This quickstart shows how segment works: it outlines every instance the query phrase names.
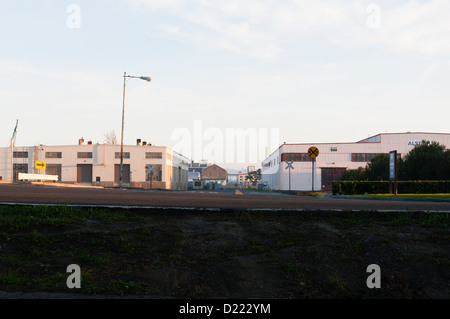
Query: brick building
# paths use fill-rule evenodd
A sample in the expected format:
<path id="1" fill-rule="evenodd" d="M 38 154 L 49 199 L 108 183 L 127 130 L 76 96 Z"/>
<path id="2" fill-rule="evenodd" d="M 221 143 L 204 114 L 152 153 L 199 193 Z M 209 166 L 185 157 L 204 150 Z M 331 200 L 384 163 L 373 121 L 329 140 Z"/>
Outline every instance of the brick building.
<path id="1" fill-rule="evenodd" d="M 228 172 L 224 169 L 215 164 L 209 166 L 202 171 L 201 174 L 201 180 L 217 183 L 224 185 L 226 184 L 228 176 Z"/>

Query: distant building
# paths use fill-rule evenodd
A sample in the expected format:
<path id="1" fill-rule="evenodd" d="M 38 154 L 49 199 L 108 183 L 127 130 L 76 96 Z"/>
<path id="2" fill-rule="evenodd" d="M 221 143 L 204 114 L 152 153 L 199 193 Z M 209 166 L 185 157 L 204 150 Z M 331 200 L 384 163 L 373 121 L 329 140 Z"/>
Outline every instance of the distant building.
<path id="1" fill-rule="evenodd" d="M 112 187 L 119 185 L 121 145 L 84 143 L 84 140 L 80 139 L 78 145 L 46 146 L 48 145 L 14 147 L 12 151 L 10 147 L 0 148 L 0 180 L 9 181 L 17 181 L 19 173 L 54 175 L 58 175 L 58 181 L 63 183 L 93 185 Z M 124 145 L 123 154 L 122 185 L 128 187 L 170 189 L 187 189 L 189 159 L 165 146 L 153 146 L 149 144 L 141 143 L 139 139 L 136 145 Z M 36 162 L 45 162 L 45 169 L 36 168 Z"/>
<path id="2" fill-rule="evenodd" d="M 199 172 L 188 172 L 188 181 L 200 180 L 201 178 L 201 173 Z"/>
<path id="3" fill-rule="evenodd" d="M 254 166 L 248 166 L 247 169 L 247 173 L 249 173 L 255 171 L 256 171 L 256 167 Z"/>
<path id="4" fill-rule="evenodd" d="M 436 142 L 450 149 L 450 133 L 409 133 L 383 133 L 352 143 L 311 143 L 283 144 L 262 162 L 262 181 L 268 188 L 276 190 L 289 190 L 289 184 L 292 190 L 312 190 L 313 178 L 314 177 L 314 191 L 331 191 L 333 181 L 338 181 L 347 169 L 356 169 L 360 167 L 365 167 L 372 158 L 379 154 L 387 154 L 391 151 L 397 151 L 398 156 L 403 157 L 417 145 L 423 141 Z M 315 146 L 319 151 L 319 155 L 316 159 L 314 175 L 312 169 L 312 161 L 308 154 L 308 148 Z M 288 168 L 287 162 L 292 163 L 292 169 Z"/>
<path id="5" fill-rule="evenodd" d="M 220 184 L 225 185 L 227 181 L 228 176 L 228 172 L 224 169 L 215 164 L 213 164 L 202 171 L 201 176 L 202 181 L 206 181 Z"/>
<path id="6" fill-rule="evenodd" d="M 208 166 L 208 164 L 206 163 L 195 163 L 192 161 L 189 165 L 188 169 L 189 173 L 199 173 L 197 174 L 201 176 L 201 174 L 205 168 L 206 169 Z M 194 176 L 193 174 L 192 176 Z"/>
<path id="7" fill-rule="evenodd" d="M 197 163 L 191 162 L 188 169 L 189 171 L 189 189 L 220 189 L 224 185 L 226 185 L 228 177 L 228 172 L 224 169 L 215 164 L 210 165 L 205 162 L 203 163 Z"/>

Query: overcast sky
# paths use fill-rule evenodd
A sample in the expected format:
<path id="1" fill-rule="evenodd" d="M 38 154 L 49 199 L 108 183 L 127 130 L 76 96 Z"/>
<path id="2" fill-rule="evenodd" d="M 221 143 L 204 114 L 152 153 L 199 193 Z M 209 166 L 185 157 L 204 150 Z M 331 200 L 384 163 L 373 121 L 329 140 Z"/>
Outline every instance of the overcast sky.
<path id="1" fill-rule="evenodd" d="M 281 143 L 354 142 L 379 133 L 416 131 L 449 133 L 450 106 L 450 0 L 411 1 L 407 0 L 354 1 L 350 0 L 130 0 L 101 1 L 25 0 L 0 0 L 0 97 L 1 109 L 0 126 L 1 146 L 8 146 L 17 118 L 19 122 L 16 145 L 75 145 L 80 137 L 102 143 L 106 133 L 114 130 L 120 141 L 123 85 L 123 73 L 152 76 L 151 83 L 132 78 L 127 82 L 125 118 L 125 144 L 135 144 L 137 137 L 156 145 L 180 147 L 180 133 L 189 134 L 192 142 L 201 140 L 204 148 L 214 148 L 220 138 L 226 140 L 226 129 L 257 130 L 258 144 L 268 140 L 269 152 Z M 214 147 L 207 142 L 216 139 Z"/>

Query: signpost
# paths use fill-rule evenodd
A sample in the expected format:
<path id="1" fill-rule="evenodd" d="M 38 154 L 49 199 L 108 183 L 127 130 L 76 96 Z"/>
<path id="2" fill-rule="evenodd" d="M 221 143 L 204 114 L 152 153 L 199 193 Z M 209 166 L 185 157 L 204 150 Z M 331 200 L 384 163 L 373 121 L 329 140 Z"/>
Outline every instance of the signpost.
<path id="1" fill-rule="evenodd" d="M 152 186 L 153 174 L 157 174 L 156 173 L 154 170 L 154 169 L 156 166 L 156 164 L 152 165 L 148 164 L 146 166 L 147 170 L 146 173 L 149 174 L 150 174 L 150 187 L 152 190 Z"/>
<path id="2" fill-rule="evenodd" d="M 315 171 L 315 167 L 316 157 L 319 156 L 319 149 L 313 146 L 308 149 L 308 155 L 312 160 L 312 190 L 314 193 L 314 187 Z"/>
<path id="3" fill-rule="evenodd" d="M 291 169 L 293 169 L 292 163 L 293 165 L 294 161 L 288 162 L 290 161 L 286 161 L 287 166 L 286 169 L 289 169 L 289 192 L 291 189 L 291 177 L 290 173 Z"/>
<path id="4" fill-rule="evenodd" d="M 395 150 L 396 151 L 391 151 L 389 154 L 389 176 L 390 194 L 394 193 L 394 195 L 398 195 L 397 175 L 397 151 Z M 394 188 L 392 187 L 392 183 L 394 183 Z"/>

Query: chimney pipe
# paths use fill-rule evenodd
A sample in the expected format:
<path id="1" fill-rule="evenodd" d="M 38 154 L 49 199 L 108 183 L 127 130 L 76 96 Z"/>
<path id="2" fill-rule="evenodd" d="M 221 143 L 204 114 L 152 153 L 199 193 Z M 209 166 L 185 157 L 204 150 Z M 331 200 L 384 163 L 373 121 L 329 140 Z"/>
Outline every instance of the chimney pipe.
<path id="1" fill-rule="evenodd" d="M 80 138 L 82 139 L 79 139 L 79 145 L 82 145 L 84 142 L 84 138 Z"/>
<path id="2" fill-rule="evenodd" d="M 138 146 L 141 145 L 141 139 L 137 139 L 137 144 Z"/>

